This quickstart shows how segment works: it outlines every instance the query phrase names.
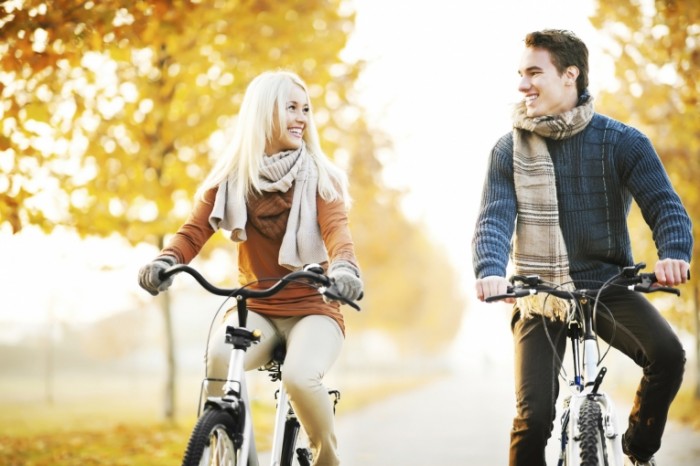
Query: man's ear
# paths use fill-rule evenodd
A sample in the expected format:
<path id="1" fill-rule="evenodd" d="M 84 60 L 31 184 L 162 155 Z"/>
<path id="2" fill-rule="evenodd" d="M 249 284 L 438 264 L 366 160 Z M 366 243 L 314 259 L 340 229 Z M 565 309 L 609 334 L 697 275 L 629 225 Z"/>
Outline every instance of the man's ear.
<path id="1" fill-rule="evenodd" d="M 580 73 L 580 71 L 577 67 L 572 65 L 566 68 L 565 73 L 567 80 L 567 84 L 575 84 L 578 77 Z"/>

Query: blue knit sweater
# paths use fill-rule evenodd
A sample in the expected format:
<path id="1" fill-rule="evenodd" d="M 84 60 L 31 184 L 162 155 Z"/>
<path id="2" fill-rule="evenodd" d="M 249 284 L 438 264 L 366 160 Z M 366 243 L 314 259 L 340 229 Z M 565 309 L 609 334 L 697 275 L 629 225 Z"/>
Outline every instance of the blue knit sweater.
<path id="1" fill-rule="evenodd" d="M 648 138 L 636 129 L 600 114 L 595 115 L 585 130 L 567 139 L 547 141 L 555 172 L 560 223 L 570 262 L 570 275 L 578 287 L 590 287 L 617 274 L 621 268 L 634 263 L 627 222 L 632 199 L 638 204 L 646 222 L 652 230 L 659 258 L 681 259 L 690 262 L 693 243 L 691 221 L 679 197 L 674 190 L 657 154 Z M 511 132 L 500 138 L 492 150 L 482 196 L 481 206 L 472 242 L 473 264 L 476 277 L 505 276 L 515 226 L 517 201 L 513 179 L 513 138 Z"/>

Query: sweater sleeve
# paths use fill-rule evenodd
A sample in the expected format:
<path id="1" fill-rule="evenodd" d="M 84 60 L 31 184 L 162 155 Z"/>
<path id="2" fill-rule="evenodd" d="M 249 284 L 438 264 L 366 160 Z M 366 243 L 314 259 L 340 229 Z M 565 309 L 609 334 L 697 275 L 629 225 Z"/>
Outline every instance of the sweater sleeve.
<path id="1" fill-rule="evenodd" d="M 482 278 L 488 276 L 505 276 L 508 263 L 517 210 L 516 198 L 513 177 L 513 165 L 512 154 L 513 150 L 512 133 L 508 133 L 497 142 L 491 152 L 483 188 L 479 212 L 472 241 L 472 256 L 474 271 L 476 278 Z"/>
<path id="2" fill-rule="evenodd" d="M 644 219 L 651 229 L 657 250 L 659 259 L 679 259 L 690 262 L 693 247 L 692 224 L 689 216 L 679 196 L 675 191 L 658 155 L 647 137 L 633 128 L 628 128 L 627 141 L 621 141 L 620 147 L 629 148 L 621 159 L 623 163 L 622 171 L 623 181 L 639 206 Z"/>
<path id="3" fill-rule="evenodd" d="M 212 210 L 217 188 L 213 188 L 206 192 L 203 199 L 197 199 L 193 209 L 189 217 L 172 238 L 168 242 L 160 253 L 175 256 L 179 263 L 188 264 L 201 250 L 204 245 L 214 233 L 209 221 L 209 217 Z"/>
<path id="4" fill-rule="evenodd" d="M 317 208 L 319 225 L 323 239 L 327 249 L 330 263 L 339 260 L 345 260 L 351 263 L 360 270 L 358 264 L 354 251 L 354 245 L 349 226 L 348 213 L 343 200 L 337 200 L 329 202 L 324 200 L 317 194 Z"/>

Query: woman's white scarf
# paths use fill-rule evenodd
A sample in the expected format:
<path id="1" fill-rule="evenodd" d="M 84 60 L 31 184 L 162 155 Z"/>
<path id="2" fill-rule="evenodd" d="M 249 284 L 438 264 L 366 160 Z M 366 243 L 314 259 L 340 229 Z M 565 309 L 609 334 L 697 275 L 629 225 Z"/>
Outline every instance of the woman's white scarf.
<path id="1" fill-rule="evenodd" d="M 512 255 L 517 275 L 538 275 L 545 281 L 558 285 L 563 289 L 574 289 L 570 275 L 568 255 L 560 227 L 554 167 L 547 146 L 546 138 L 559 140 L 567 138 L 585 129 L 593 116 L 592 97 L 586 96 L 588 100 L 571 110 L 557 115 L 531 118 L 526 115 L 525 103 L 521 102 L 516 106 L 513 117 L 513 136 L 514 140 L 513 155 L 514 179 L 517 201 L 517 215 L 516 230 Z M 542 314 L 549 318 L 565 320 L 568 307 L 567 301 L 544 294 L 518 298 L 516 304 L 523 319 L 536 314 Z"/>
<path id="2" fill-rule="evenodd" d="M 259 182 L 262 191 L 271 192 L 286 192 L 294 185 L 294 191 L 286 230 L 282 240 L 278 258 L 279 264 L 291 270 L 297 270 L 310 263 L 322 263 L 328 260 L 328 254 L 322 238 L 318 222 L 316 205 L 318 182 L 318 170 L 303 144 L 299 149 L 281 152 L 272 156 L 264 156 L 261 161 Z M 231 239 L 236 242 L 241 242 L 247 239 L 245 228 L 247 220 L 246 205 L 244 199 L 235 199 L 237 189 L 235 180 L 230 176 L 220 183 L 209 219 L 210 224 L 214 230 L 222 229 L 231 231 Z"/>

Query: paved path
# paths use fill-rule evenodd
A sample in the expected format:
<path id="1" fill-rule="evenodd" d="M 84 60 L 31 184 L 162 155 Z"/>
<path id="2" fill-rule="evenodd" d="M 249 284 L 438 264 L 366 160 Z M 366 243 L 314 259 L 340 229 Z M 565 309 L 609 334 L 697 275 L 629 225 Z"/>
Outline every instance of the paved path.
<path id="1" fill-rule="evenodd" d="M 513 413 L 512 379 L 509 373 L 495 366 L 491 368 L 485 367 L 469 374 L 460 373 L 431 382 L 420 388 L 391 397 L 368 406 L 356 412 L 344 413 L 340 410 L 337 420 L 337 429 L 343 466 L 460 466 L 465 465 L 488 466 L 507 466 L 509 434 Z M 700 433 L 670 422 L 667 428 L 662 449 L 656 456 L 662 466 L 700 466 Z M 556 465 L 557 451 L 556 430 L 547 449 L 548 465 Z M 630 408 L 618 402 L 618 412 L 623 416 Z M 269 460 L 263 456 L 260 465 L 267 465 Z"/>
<path id="2" fill-rule="evenodd" d="M 457 359 L 447 365 L 462 370 L 449 377 L 437 379 L 416 390 L 399 394 L 351 413 L 343 413 L 341 402 L 337 419 L 337 430 L 343 466 L 508 466 L 509 432 L 514 412 L 512 368 L 512 345 L 507 312 L 494 312 L 493 308 L 476 309 L 471 312 L 459 347 L 455 348 Z M 667 427 L 662 449 L 656 456 L 662 466 L 700 466 L 700 433 L 671 423 Z M 614 369 L 606 383 L 614 386 L 639 375 L 638 368 L 629 362 L 634 376 Z M 549 466 L 556 465 L 557 433 L 549 442 L 547 457 Z M 625 419 L 630 407 L 617 400 L 618 418 Z"/>
<path id="3" fill-rule="evenodd" d="M 508 464 L 508 435 L 513 413 L 509 377 L 495 378 L 485 383 L 472 380 L 461 374 L 363 409 L 359 412 L 340 417 L 337 426 L 344 465 L 380 466 L 397 465 L 407 466 L 430 465 L 452 466 L 459 465 L 498 466 Z M 656 455 L 660 464 L 666 466 L 700 466 L 700 433 L 670 423 L 665 434 L 663 449 Z M 548 464 L 556 465 L 556 434 L 547 451 Z"/>

